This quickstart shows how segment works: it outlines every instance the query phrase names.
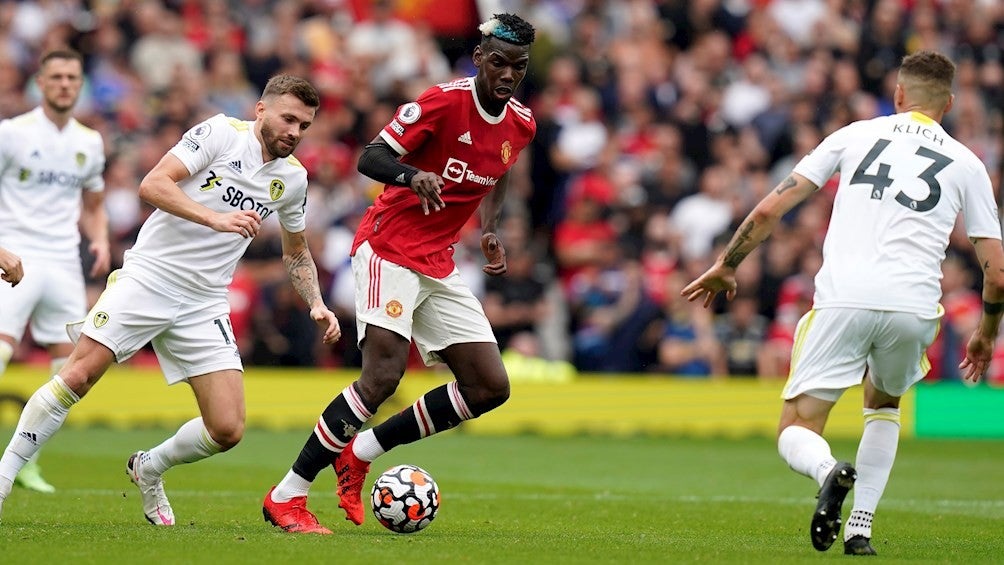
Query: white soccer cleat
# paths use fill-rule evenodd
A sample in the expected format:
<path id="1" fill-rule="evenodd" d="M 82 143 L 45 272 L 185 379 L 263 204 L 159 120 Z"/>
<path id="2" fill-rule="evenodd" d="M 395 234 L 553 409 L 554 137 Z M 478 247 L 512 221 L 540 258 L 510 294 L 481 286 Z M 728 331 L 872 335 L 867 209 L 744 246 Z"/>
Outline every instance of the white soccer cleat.
<path id="1" fill-rule="evenodd" d="M 173 511 L 164 490 L 164 484 L 162 478 L 150 479 L 145 477 L 142 471 L 143 465 L 149 461 L 149 455 L 143 451 L 138 451 L 130 456 L 127 462 L 127 473 L 130 479 L 138 488 L 142 499 L 145 518 L 153 525 L 162 526 L 173 526 L 175 522 Z"/>

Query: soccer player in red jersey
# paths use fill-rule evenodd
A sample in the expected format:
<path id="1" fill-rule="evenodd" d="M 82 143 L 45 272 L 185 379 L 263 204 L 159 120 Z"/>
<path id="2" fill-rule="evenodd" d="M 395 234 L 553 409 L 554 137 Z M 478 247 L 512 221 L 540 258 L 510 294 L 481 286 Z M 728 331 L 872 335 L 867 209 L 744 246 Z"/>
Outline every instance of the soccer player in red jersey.
<path id="1" fill-rule="evenodd" d="M 527 70 L 534 28 L 518 16 L 500 13 L 479 27 L 483 38 L 472 54 L 477 75 L 428 88 L 416 101 L 401 105 L 394 118 L 364 150 L 357 165 L 360 172 L 387 185 L 366 213 L 357 231 L 352 251 L 352 267 L 356 282 L 356 315 L 363 365 L 359 379 L 344 389 L 325 409 L 289 472 L 265 497 L 263 511 L 266 520 L 290 532 L 329 533 L 306 508 L 306 496 L 315 477 L 328 465 L 333 463 L 338 479 L 339 506 L 345 510 L 347 519 L 358 525 L 364 521 L 361 491 L 370 462 L 392 448 L 447 430 L 500 406 L 509 397 L 509 382 L 494 335 L 479 301 L 461 280 L 452 255 L 462 227 L 479 208 L 482 228 L 481 247 L 489 263 L 482 269 L 492 276 L 506 273 L 505 250 L 495 231 L 506 192 L 509 171 L 535 134 L 536 125 L 530 110 L 512 97 Z M 428 392 L 409 408 L 368 430 L 356 434 L 396 388 L 405 370 L 412 338 L 426 363 L 446 362 L 457 380 Z"/>

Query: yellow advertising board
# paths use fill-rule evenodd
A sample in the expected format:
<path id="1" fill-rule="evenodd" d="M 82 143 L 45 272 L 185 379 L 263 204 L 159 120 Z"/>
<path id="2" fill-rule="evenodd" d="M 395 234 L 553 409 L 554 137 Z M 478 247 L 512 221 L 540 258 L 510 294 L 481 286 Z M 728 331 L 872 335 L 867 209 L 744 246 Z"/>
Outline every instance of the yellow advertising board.
<path id="1" fill-rule="evenodd" d="M 613 435 L 723 436 L 727 437 L 774 436 L 781 404 L 779 395 L 783 382 L 736 379 L 715 381 L 645 376 L 603 376 L 580 376 L 569 382 L 514 382 L 509 402 L 479 419 L 464 424 L 464 432 L 487 434 L 533 433 L 551 435 L 588 434 Z M 116 365 L 70 413 L 68 425 L 99 425 L 122 428 L 175 426 L 198 414 L 190 388 L 183 384 L 168 387 L 157 370 Z M 358 375 L 357 371 L 343 370 L 250 368 L 245 376 L 248 426 L 275 429 L 309 429 L 330 400 Z M 0 379 L 0 426 L 14 426 L 21 403 L 48 378 L 42 367 L 14 366 Z M 374 423 L 408 406 L 420 395 L 452 378 L 445 372 L 408 372 L 394 396 L 381 408 Z M 856 437 L 861 434 L 861 387 L 854 387 L 836 406 L 825 434 L 829 437 Z M 912 392 L 903 400 L 903 437 L 912 437 L 915 429 Z"/>

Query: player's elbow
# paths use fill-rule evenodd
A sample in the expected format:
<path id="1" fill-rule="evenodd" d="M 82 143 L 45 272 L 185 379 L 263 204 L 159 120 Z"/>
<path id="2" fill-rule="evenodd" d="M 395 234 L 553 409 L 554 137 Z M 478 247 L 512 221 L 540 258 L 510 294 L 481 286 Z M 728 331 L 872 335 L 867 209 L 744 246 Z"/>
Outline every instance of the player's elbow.
<path id="1" fill-rule="evenodd" d="M 158 184 L 152 174 L 147 174 L 139 184 L 138 193 L 139 198 L 144 202 L 151 205 L 156 206 L 157 196 L 159 193 Z"/>
<path id="2" fill-rule="evenodd" d="M 751 211 L 749 218 L 755 226 L 768 226 L 772 229 L 777 223 L 783 213 L 775 206 L 762 202 Z"/>
<path id="3" fill-rule="evenodd" d="M 386 159 L 389 155 L 381 155 L 381 152 L 387 152 L 384 148 L 378 144 L 370 144 L 365 147 L 360 155 L 357 165 L 357 171 L 362 174 L 371 178 L 375 175 L 379 174 L 379 164 L 382 158 Z"/>

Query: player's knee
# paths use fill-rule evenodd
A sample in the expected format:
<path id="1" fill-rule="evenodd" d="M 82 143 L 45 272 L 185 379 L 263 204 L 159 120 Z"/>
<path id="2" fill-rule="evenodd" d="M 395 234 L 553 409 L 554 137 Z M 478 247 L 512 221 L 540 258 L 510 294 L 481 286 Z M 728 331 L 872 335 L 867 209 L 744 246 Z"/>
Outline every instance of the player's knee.
<path id="1" fill-rule="evenodd" d="M 470 409 L 475 416 L 479 416 L 504 404 L 510 398 L 510 388 L 508 379 L 503 375 L 502 378 L 490 379 L 471 389 L 465 393 Z"/>
<path id="2" fill-rule="evenodd" d="M 357 390 L 365 403 L 370 409 L 375 409 L 394 394 L 400 381 L 403 376 L 403 371 L 396 373 L 380 373 L 361 375 L 357 383 Z"/>
<path id="3" fill-rule="evenodd" d="M 407 359 L 402 360 L 395 352 L 388 351 L 386 354 L 374 355 L 367 360 L 356 384 L 359 394 L 369 407 L 374 409 L 394 394 L 404 374 Z"/>
<path id="4" fill-rule="evenodd" d="M 243 420 L 235 419 L 231 421 L 215 423 L 211 426 L 207 426 L 209 433 L 212 438 L 220 447 L 222 451 L 226 451 L 234 447 L 240 442 L 243 437 L 245 429 L 245 424 Z"/>
<path id="5" fill-rule="evenodd" d="M 92 379 L 89 371 L 85 370 L 80 364 L 68 364 L 61 368 L 58 373 L 64 384 L 80 398 L 82 398 L 86 395 L 96 382 L 96 378 Z"/>

